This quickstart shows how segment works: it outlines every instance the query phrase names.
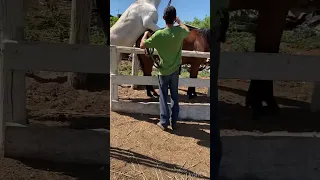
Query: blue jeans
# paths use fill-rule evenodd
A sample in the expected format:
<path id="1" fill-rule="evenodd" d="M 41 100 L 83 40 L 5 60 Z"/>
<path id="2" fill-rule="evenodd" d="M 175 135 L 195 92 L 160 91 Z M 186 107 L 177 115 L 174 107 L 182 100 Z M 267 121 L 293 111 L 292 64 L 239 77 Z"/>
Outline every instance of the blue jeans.
<path id="1" fill-rule="evenodd" d="M 179 76 L 179 72 L 177 69 L 177 71 L 169 75 L 160 75 L 158 76 L 159 84 L 159 91 L 160 95 L 159 99 L 160 109 L 160 122 L 162 126 L 167 127 L 170 123 L 170 118 L 172 123 L 170 124 L 175 125 L 178 119 L 179 113 L 178 90 Z M 171 116 L 170 114 L 168 106 L 168 88 L 170 89 L 171 99 Z"/>

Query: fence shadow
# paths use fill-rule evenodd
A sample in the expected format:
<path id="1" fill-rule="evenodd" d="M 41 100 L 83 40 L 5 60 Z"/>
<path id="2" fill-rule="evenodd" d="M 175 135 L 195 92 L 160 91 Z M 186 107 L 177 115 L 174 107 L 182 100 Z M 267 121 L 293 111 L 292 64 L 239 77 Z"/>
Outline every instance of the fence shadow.
<path id="1" fill-rule="evenodd" d="M 15 160 L 18 160 L 25 165 L 34 169 L 42 170 L 45 171 L 61 173 L 61 174 L 73 177 L 78 180 L 93 180 L 91 179 L 100 180 L 109 179 L 110 177 L 110 165 L 82 165 L 71 163 L 55 163 L 46 161 L 38 160 L 20 159 L 22 158 L 18 159 Z"/>
<path id="2" fill-rule="evenodd" d="M 133 163 L 146 166 L 153 168 L 162 170 L 174 173 L 178 173 L 182 175 L 187 175 L 191 176 L 191 175 L 198 178 L 206 179 L 210 179 L 211 178 L 196 173 L 177 165 L 163 162 L 144 155 L 128 150 L 126 150 L 118 148 L 110 147 L 110 158 L 114 158 L 128 163 Z"/>
<path id="3" fill-rule="evenodd" d="M 208 121 L 187 121 L 190 122 L 197 122 L 202 124 L 191 124 L 179 123 L 178 121 L 177 127 L 178 127 L 175 131 L 171 131 L 169 130 L 168 132 L 178 136 L 189 137 L 193 138 L 198 140 L 197 144 L 208 148 L 210 147 L 210 134 L 204 131 L 205 130 L 210 130 L 210 122 Z M 119 114 L 124 116 L 128 116 L 140 121 L 143 121 L 154 124 L 158 123 L 159 116 L 147 115 L 136 114 L 128 113 L 116 112 Z M 153 120 L 156 119 L 158 120 Z"/>

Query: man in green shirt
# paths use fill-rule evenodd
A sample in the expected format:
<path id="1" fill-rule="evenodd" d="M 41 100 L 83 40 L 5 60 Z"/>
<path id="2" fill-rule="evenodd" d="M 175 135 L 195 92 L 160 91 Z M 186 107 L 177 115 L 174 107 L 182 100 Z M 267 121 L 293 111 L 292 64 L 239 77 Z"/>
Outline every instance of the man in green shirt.
<path id="1" fill-rule="evenodd" d="M 171 128 L 174 130 L 176 127 L 176 123 L 178 119 L 179 112 L 178 89 L 179 74 L 179 70 L 181 63 L 181 57 L 183 41 L 189 34 L 189 29 L 176 16 L 176 10 L 173 6 L 169 6 L 164 10 L 164 14 L 163 18 L 166 23 L 166 28 L 157 31 L 150 37 L 149 31 L 146 31 L 141 41 L 140 48 L 153 48 L 157 49 L 160 59 L 158 80 L 159 78 L 159 91 L 160 95 L 159 99 L 160 109 L 160 122 L 156 124 L 163 130 L 166 130 L 169 125 L 171 119 Z M 171 104 L 171 117 L 170 115 L 167 103 L 168 95 L 168 87 L 170 88 Z M 174 26 L 175 21 L 180 26 Z"/>

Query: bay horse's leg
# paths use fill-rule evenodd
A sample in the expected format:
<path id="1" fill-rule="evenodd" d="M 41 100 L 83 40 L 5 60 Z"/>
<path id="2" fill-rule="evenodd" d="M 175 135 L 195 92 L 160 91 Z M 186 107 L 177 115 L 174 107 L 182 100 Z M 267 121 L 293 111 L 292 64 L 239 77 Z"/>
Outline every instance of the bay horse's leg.
<path id="1" fill-rule="evenodd" d="M 196 58 L 195 58 L 191 61 L 190 62 L 190 66 L 191 64 L 190 71 L 190 78 L 197 78 L 199 70 L 200 64 L 202 64 L 198 62 L 200 62 L 200 59 Z M 192 98 L 197 96 L 196 89 L 195 87 L 188 87 L 187 95 L 189 96 L 189 99 L 193 99 Z"/>
<path id="2" fill-rule="evenodd" d="M 139 55 L 140 57 L 139 56 L 142 72 L 143 70 L 143 76 L 152 76 L 152 70 L 153 64 L 151 60 L 145 55 Z M 151 85 L 146 85 L 146 92 L 148 97 L 153 98 L 158 98 L 159 96 L 155 91 L 153 86 Z"/>
<path id="3" fill-rule="evenodd" d="M 286 4 L 278 5 L 276 1 L 271 1 L 260 9 L 259 8 L 258 27 L 256 34 L 255 52 L 274 53 L 278 53 L 282 35 L 285 26 L 287 14 L 288 14 L 289 8 Z M 251 90 L 247 95 L 252 97 L 252 99 L 259 99 L 261 102 L 266 101 L 269 111 L 276 114 L 279 112 L 279 107 L 277 103 L 273 94 L 273 80 L 252 80 L 250 84 L 257 83 L 258 87 Z M 253 107 L 256 105 L 252 103 L 253 113 L 253 117 L 260 112 L 255 112 L 255 108 L 256 109 L 260 107 Z M 270 9 L 274 9 L 274 11 L 270 12 Z M 267 32 L 269 36 L 265 36 Z M 262 113 L 262 110 L 259 111 Z"/>

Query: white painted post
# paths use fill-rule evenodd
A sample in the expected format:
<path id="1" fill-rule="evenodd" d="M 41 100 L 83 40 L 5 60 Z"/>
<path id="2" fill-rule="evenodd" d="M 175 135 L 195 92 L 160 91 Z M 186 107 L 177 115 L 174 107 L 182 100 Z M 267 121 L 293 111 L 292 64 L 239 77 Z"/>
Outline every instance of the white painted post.
<path id="1" fill-rule="evenodd" d="M 121 54 L 117 52 L 117 50 L 116 46 L 110 46 L 110 89 L 111 93 L 110 100 L 110 104 L 111 104 L 113 100 L 118 101 L 118 85 L 114 84 L 112 80 L 112 76 L 116 76 L 118 73 L 118 62 L 121 57 Z"/>
<path id="2" fill-rule="evenodd" d="M 314 84 L 312 97 L 311 102 L 310 108 L 311 112 L 315 112 L 320 110 L 320 82 L 315 82 Z"/>
<path id="3" fill-rule="evenodd" d="M 131 75 L 134 76 L 138 76 L 139 68 L 139 64 L 138 57 L 136 53 L 133 53 L 132 56 L 132 71 Z M 133 89 L 137 89 L 137 85 L 132 85 L 131 88 Z"/>
<path id="4" fill-rule="evenodd" d="M 4 95 L 3 114 L 6 122 L 7 121 L 23 124 L 27 124 L 26 98 L 26 81 L 25 72 L 19 71 L 5 70 L 3 76 L 4 84 Z M 0 0 L 0 18 L 2 26 L 2 32 L 1 36 L 2 40 L 9 40 L 20 41 L 24 39 L 24 20 L 25 8 L 27 8 L 27 1 L 21 0 Z"/>

